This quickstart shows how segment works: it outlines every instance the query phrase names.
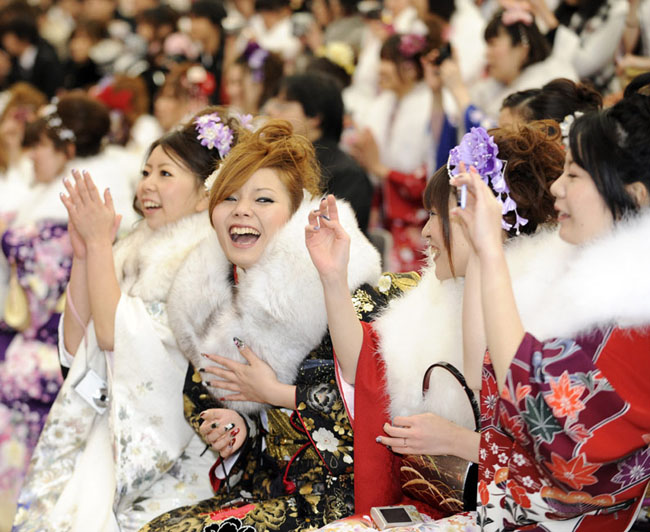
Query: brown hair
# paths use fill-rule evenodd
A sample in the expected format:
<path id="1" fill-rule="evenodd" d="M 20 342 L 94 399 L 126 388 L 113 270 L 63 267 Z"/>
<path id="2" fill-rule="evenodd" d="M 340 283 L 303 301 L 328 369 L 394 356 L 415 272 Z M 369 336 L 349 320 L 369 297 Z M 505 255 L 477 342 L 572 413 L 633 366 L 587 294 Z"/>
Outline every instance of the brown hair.
<path id="1" fill-rule="evenodd" d="M 85 157 L 98 154 L 102 147 L 102 140 L 108 134 L 110 127 L 110 119 L 107 107 L 82 91 L 72 91 L 61 97 L 56 106 L 56 112 L 62 123 L 61 127 L 71 130 L 74 134 L 75 138 L 74 142 L 61 139 L 56 129 L 49 126 L 46 118 L 41 118 L 29 124 L 26 133 L 25 143 L 29 145 L 36 143 L 45 134 L 52 142 L 57 151 L 65 151 L 68 144 L 74 144 L 76 151 L 76 156 Z"/>
<path id="2" fill-rule="evenodd" d="M 216 206 L 242 187 L 247 180 L 259 169 L 268 168 L 276 170 L 281 181 L 286 188 L 291 199 L 292 213 L 295 213 L 303 199 L 305 190 L 314 197 L 320 194 L 320 173 L 313 146 L 304 136 L 294 134 L 291 125 L 283 120 L 269 120 L 266 124 L 254 133 L 242 134 L 239 143 L 231 151 L 223 164 L 219 175 L 210 192 L 209 209 L 210 214 Z"/>
<path id="3" fill-rule="evenodd" d="M 490 130 L 499 149 L 499 158 L 506 160 L 505 179 L 510 190 L 510 195 L 517 204 L 517 213 L 528 220 L 527 224 L 519 228 L 523 234 L 533 234 L 539 225 L 555 221 L 554 199 L 550 192 L 551 183 L 562 173 L 565 153 L 561 143 L 559 127 L 552 121 L 537 121 L 529 124 L 524 124 L 516 129 L 503 128 Z M 441 218 L 443 241 L 449 260 L 452 274 L 454 273 L 451 251 L 451 242 L 449 212 L 449 198 L 453 191 L 449 181 L 446 167 L 442 167 L 434 173 L 423 194 L 423 204 L 427 210 L 432 210 Z M 508 212 L 503 219 L 512 225 L 515 221 L 515 212 Z M 510 230 L 509 237 L 515 236 L 514 230 Z"/>
<path id="4" fill-rule="evenodd" d="M 196 179 L 196 186 L 200 187 L 222 161 L 219 151 L 216 147 L 211 149 L 202 145 L 199 139 L 195 120 L 201 116 L 216 113 L 220 118 L 221 122 L 229 127 L 233 136 L 231 144 L 231 151 L 236 146 L 243 130 L 239 119 L 229 116 L 226 108 L 218 106 L 211 106 L 203 109 L 179 127 L 167 133 L 152 143 L 146 153 L 145 160 L 147 160 L 155 148 L 159 147 L 173 160 L 193 173 Z M 133 207 L 138 214 L 143 215 L 135 199 Z"/>

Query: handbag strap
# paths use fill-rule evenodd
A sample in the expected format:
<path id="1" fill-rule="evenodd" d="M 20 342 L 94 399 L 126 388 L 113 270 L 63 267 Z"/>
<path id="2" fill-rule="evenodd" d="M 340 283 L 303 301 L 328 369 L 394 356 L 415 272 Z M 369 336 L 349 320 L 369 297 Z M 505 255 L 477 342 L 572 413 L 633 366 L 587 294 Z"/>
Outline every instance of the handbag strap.
<path id="1" fill-rule="evenodd" d="M 480 423 L 480 410 L 474 394 L 467 384 L 466 380 L 461 372 L 453 365 L 447 362 L 440 362 L 432 364 L 428 367 L 423 377 L 422 390 L 423 396 L 429 390 L 429 378 L 432 370 L 438 367 L 445 369 L 453 376 L 454 376 L 465 392 L 471 406 L 473 412 L 475 424 L 475 430 L 479 431 Z"/>

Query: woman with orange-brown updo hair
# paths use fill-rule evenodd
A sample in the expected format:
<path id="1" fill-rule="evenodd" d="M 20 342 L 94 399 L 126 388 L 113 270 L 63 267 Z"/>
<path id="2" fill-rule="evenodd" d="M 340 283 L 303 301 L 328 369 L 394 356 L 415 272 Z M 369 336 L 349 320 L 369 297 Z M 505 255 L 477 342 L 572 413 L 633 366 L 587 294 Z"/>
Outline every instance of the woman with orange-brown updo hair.
<path id="1" fill-rule="evenodd" d="M 192 531 L 215 530 L 226 520 L 233 530 L 304 530 L 353 512 L 353 480 L 352 427 L 335 380 L 333 356 L 321 283 L 304 245 L 304 223 L 320 202 L 320 177 L 313 147 L 305 137 L 294 135 L 289 122 L 271 120 L 257 131 L 243 135 L 223 163 L 209 193 L 209 212 L 215 236 L 205 240 L 189 255 L 173 283 L 168 310 L 170 324 L 179 345 L 191 364 L 185 386 L 185 409 L 187 420 L 220 457 L 209 473 L 215 493 L 211 499 L 165 513 L 144 527 L 142 531 Z M 348 275 L 350 292 L 366 283 L 375 285 L 380 274 L 379 255 L 359 230 L 351 207 L 341 204 L 341 220 L 351 236 L 351 257 Z M 375 308 L 370 301 L 364 301 L 364 314 Z"/>

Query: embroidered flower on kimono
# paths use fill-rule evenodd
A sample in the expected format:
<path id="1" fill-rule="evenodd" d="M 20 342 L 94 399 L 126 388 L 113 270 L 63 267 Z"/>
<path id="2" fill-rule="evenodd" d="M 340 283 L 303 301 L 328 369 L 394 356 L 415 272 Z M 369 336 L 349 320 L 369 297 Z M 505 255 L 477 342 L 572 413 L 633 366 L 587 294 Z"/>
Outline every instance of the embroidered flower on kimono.
<path id="1" fill-rule="evenodd" d="M 481 448 L 479 451 L 480 458 L 483 462 L 487 457 L 487 452 L 485 448 Z"/>
<path id="2" fill-rule="evenodd" d="M 577 384 L 572 386 L 568 371 L 564 371 L 558 379 L 551 379 L 549 383 L 552 391 L 546 398 L 546 402 L 552 409 L 555 417 L 567 417 L 569 421 L 577 419 L 578 413 L 584 409 L 585 405 L 580 399 L 585 390 L 585 386 Z"/>
<path id="3" fill-rule="evenodd" d="M 526 476 L 521 479 L 523 485 L 528 488 L 532 488 L 535 484 L 535 483 L 530 476 Z"/>
<path id="4" fill-rule="evenodd" d="M 514 463 L 518 466 L 522 466 L 526 464 L 527 462 L 526 458 L 520 453 L 514 453 L 513 455 L 513 459 Z"/>
<path id="5" fill-rule="evenodd" d="M 347 464 L 352 464 L 353 462 L 352 456 L 348 454 L 344 454 L 343 458 L 343 462 Z"/>
<path id="6" fill-rule="evenodd" d="M 480 498 L 480 500 L 482 505 L 487 505 L 489 501 L 489 493 L 487 485 L 485 481 L 481 480 L 478 484 L 478 491 Z"/>
<path id="7" fill-rule="evenodd" d="M 504 452 L 503 452 L 498 455 L 498 461 L 503 464 L 507 463 L 508 459 L 508 455 Z"/>
<path id="8" fill-rule="evenodd" d="M 622 462 L 618 464 L 619 473 L 613 477 L 613 481 L 624 486 L 634 484 L 642 480 L 646 480 L 650 475 L 650 448 L 645 448 L 642 452 L 634 454 Z"/>
<path id="9" fill-rule="evenodd" d="M 530 500 L 527 495 L 525 490 L 520 486 L 517 485 L 514 481 L 510 480 L 507 484 L 508 489 L 515 503 L 520 506 L 524 508 L 530 508 L 531 504 Z"/>
<path id="10" fill-rule="evenodd" d="M 338 448 L 340 442 L 339 441 L 332 432 L 322 427 L 311 434 L 316 445 L 319 450 L 333 453 L 337 452 Z"/>
<path id="11" fill-rule="evenodd" d="M 499 450 L 499 446 L 495 443 L 493 443 L 490 447 L 492 454 L 498 454 Z"/>
<path id="12" fill-rule="evenodd" d="M 567 462 L 562 457 L 555 453 L 551 454 L 551 462 L 545 462 L 545 465 L 558 480 L 568 485 L 574 489 L 582 489 L 583 486 L 597 483 L 597 478 L 591 474 L 599 469 L 599 465 L 590 464 L 585 461 L 584 455 L 580 454 Z"/>
<path id="13" fill-rule="evenodd" d="M 315 410 L 322 412 L 330 412 L 334 404 L 339 396 L 336 390 L 336 387 L 325 383 L 321 383 L 315 386 L 309 388 L 308 401 Z"/>
<path id="14" fill-rule="evenodd" d="M 231 517 L 218 524 L 214 524 L 206 526 L 203 530 L 203 532 L 255 532 L 255 527 L 248 525 L 243 525 L 242 521 L 235 517 Z"/>

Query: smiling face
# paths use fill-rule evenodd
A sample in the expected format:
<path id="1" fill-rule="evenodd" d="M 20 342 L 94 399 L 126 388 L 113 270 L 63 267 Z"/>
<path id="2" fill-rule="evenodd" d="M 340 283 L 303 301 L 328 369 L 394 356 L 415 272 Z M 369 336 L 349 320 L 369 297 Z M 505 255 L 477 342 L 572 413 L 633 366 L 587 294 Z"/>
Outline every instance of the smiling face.
<path id="1" fill-rule="evenodd" d="M 608 231 L 612 228 L 614 221 L 612 213 L 606 204 L 590 174 L 573 161 L 572 153 L 568 150 L 565 160 L 564 171 L 550 188 L 551 192 L 556 199 L 555 208 L 558 212 L 558 221 L 560 225 L 560 237 L 565 241 L 572 244 L 581 244 L 589 241 Z"/>
<path id="2" fill-rule="evenodd" d="M 211 214 L 212 222 L 220 244 L 228 259 L 237 266 L 245 270 L 257 263 L 270 241 L 280 228 L 284 226 L 291 216 L 291 200 L 288 192 L 275 170 L 268 168 L 262 168 L 254 172 L 241 188 L 216 205 Z"/>
<path id="3" fill-rule="evenodd" d="M 432 209 L 429 213 L 429 218 L 422 231 L 422 235 L 428 242 L 428 250 L 436 266 L 435 274 L 438 279 L 442 281 L 453 277 L 449 255 L 446 248 L 443 235 L 443 223 L 440 215 Z M 450 217 L 450 231 L 451 258 L 454 268 L 454 274 L 459 277 L 464 277 L 470 252 L 470 245 L 457 217 Z M 449 209 L 456 205 L 456 195 L 451 193 L 449 200 Z"/>
<path id="4" fill-rule="evenodd" d="M 142 177 L 138 185 L 136 195 L 138 205 L 149 227 L 156 229 L 207 208 L 207 194 L 192 172 L 166 153 L 161 146 L 157 146 L 150 154 L 142 170 Z"/>

